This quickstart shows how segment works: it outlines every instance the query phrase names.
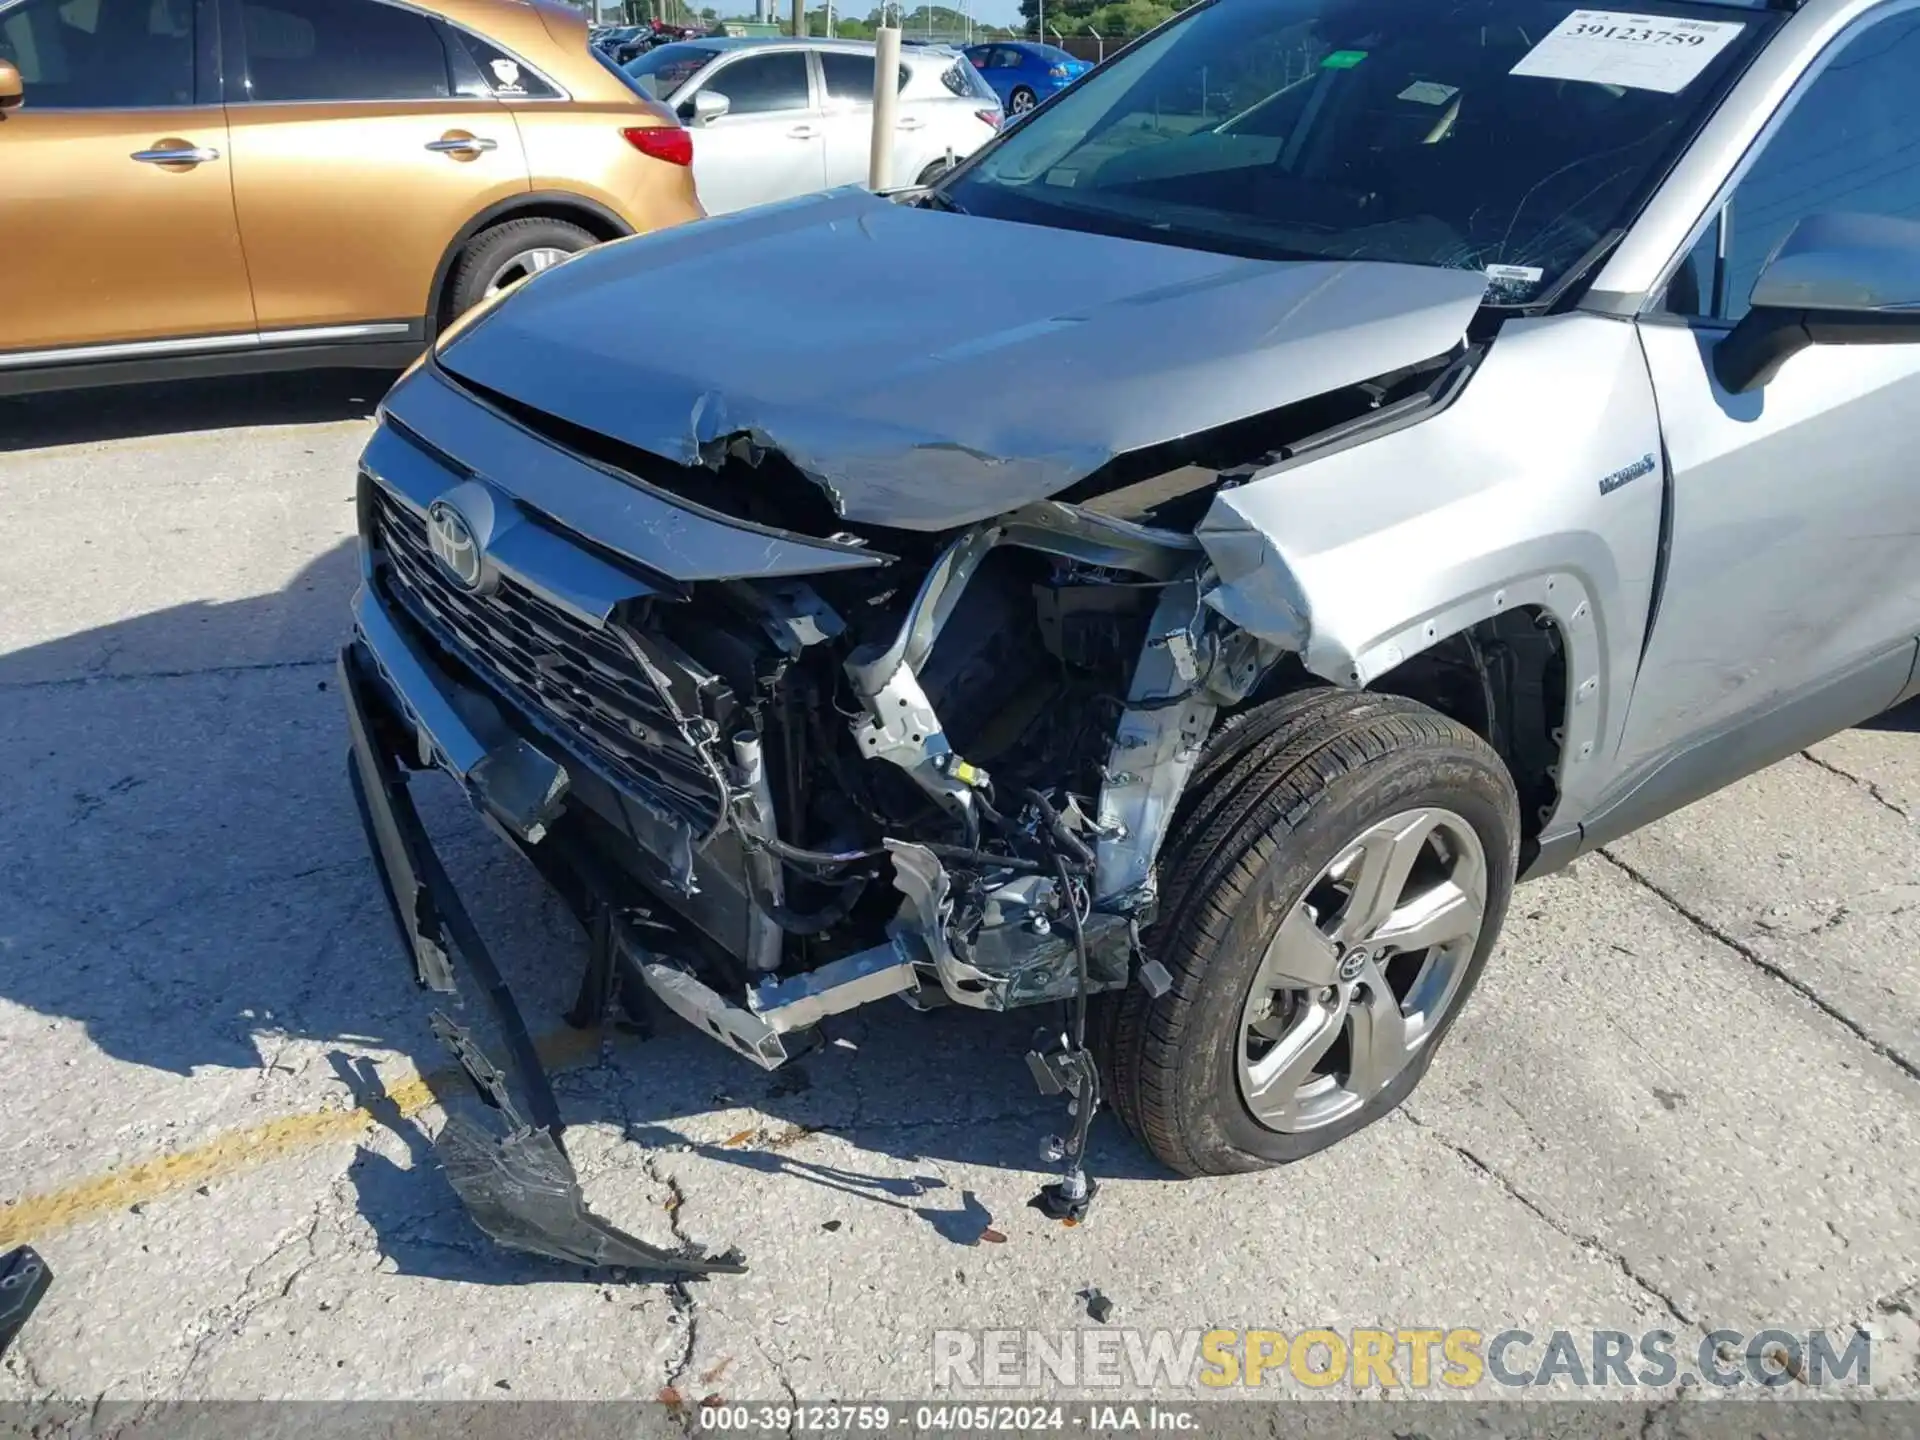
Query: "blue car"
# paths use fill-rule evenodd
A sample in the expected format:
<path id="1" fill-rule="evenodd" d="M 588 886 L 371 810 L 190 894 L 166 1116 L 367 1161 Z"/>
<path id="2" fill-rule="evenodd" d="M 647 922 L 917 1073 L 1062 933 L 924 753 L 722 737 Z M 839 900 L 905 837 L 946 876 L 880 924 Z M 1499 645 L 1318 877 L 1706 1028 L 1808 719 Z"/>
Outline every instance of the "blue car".
<path id="1" fill-rule="evenodd" d="M 1021 116 L 1092 68 L 1091 64 L 1057 47 L 1040 43 L 1020 41 L 985 43 L 966 48 L 965 55 L 992 88 L 1010 117 Z"/>

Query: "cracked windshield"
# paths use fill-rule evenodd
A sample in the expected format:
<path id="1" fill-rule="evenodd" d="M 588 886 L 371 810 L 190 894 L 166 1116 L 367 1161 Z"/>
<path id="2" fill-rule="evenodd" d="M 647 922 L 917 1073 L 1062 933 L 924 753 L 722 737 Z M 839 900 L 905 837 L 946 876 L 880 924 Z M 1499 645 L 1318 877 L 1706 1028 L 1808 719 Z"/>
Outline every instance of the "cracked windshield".
<path id="1" fill-rule="evenodd" d="M 1103 69 L 1017 130 L 951 184 L 946 198 L 969 213 L 1276 259 L 1367 259 L 1488 271 L 1491 302 L 1526 304 L 1597 253 L 1630 218 L 1774 23 L 1772 15 L 1723 7 L 1669 6 L 1635 17 L 1649 32 L 1632 65 L 1608 64 L 1600 44 L 1582 46 L 1581 12 L 1554 0 L 1508 0 L 1437 6 L 1310 0 L 1247 6 L 1228 2 L 1206 6 Z"/>

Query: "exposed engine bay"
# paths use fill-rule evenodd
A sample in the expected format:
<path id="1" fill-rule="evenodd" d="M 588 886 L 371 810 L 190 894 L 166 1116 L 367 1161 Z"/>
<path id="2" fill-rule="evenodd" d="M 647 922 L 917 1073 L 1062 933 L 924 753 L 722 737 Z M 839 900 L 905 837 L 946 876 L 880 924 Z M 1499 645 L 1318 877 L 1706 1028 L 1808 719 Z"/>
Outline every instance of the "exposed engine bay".
<path id="1" fill-rule="evenodd" d="M 662 664 L 695 700 L 675 722 L 725 802 L 711 809 L 699 783 L 660 798 L 692 832 L 683 871 L 646 877 L 677 915 L 649 911 L 650 931 L 621 930 L 633 970 L 667 1005 L 765 1067 L 781 1064 L 818 1017 L 894 993 L 919 1008 L 945 1003 L 1000 1010 L 1050 1001 L 1071 1002 L 1071 1022 L 1029 1057 L 1043 1089 L 1071 1094 L 1072 1133 L 1045 1146 L 1068 1170 L 1052 1202 L 1077 1215 L 1091 1195 L 1080 1162 L 1098 1088 L 1085 1040 L 1087 996 L 1126 984 L 1144 966 L 1148 985 L 1167 981 L 1140 949 L 1140 929 L 1154 918 L 1153 862 L 1170 815 L 1219 709 L 1245 699 L 1281 652 L 1224 621 L 1202 603 L 1204 558 L 1192 537 L 1044 502 L 883 568 L 801 580 L 696 585 L 685 599 L 645 599 L 624 622 Z"/>
<path id="2" fill-rule="evenodd" d="M 673 644 L 698 682 L 703 711 L 686 722 L 728 790 L 728 810 L 676 889 L 687 914 L 726 950 L 746 980 L 815 969 L 889 940 L 935 984 L 926 999 L 999 1009 L 1067 996 L 1077 990 L 1075 930 L 1086 940 L 1094 988 L 1125 980 L 1129 923 L 1151 918 L 1151 864 L 1158 831 L 1218 707 L 1243 697 L 1273 654 L 1201 606 L 1198 550 L 1190 538 L 1043 506 L 969 532 L 902 577 L 906 564 L 805 582 L 730 582 L 683 603 L 656 603 L 634 620 Z M 745 877 L 745 930 L 728 933 L 729 908 L 701 900 L 707 868 Z M 743 853 L 738 867 L 717 859 L 729 830 Z"/>

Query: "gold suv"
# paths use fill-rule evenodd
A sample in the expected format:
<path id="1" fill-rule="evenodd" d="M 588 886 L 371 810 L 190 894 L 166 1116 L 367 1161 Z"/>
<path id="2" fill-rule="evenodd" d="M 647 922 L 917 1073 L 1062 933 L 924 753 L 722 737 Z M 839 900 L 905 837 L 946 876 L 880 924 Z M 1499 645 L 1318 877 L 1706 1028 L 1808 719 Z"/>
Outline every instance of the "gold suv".
<path id="1" fill-rule="evenodd" d="M 495 291 L 597 242 L 700 216 L 691 175 L 689 133 L 590 51 L 582 13 L 544 0 L 435 0 L 423 6 L 380 0 L 0 0 L 0 222 L 6 278 L 0 288 L 0 393 L 237 369 L 403 364 L 450 318 Z"/>

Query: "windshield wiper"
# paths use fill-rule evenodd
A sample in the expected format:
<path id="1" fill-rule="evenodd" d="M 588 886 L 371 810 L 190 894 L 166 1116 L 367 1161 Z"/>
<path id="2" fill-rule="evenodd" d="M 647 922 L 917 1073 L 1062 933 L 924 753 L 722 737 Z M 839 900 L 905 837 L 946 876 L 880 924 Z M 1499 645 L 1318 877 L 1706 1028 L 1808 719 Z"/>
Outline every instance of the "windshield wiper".
<path id="1" fill-rule="evenodd" d="M 945 191 L 930 187 L 918 197 L 917 202 L 922 208 L 937 208 L 951 213 L 964 215 L 969 213 L 948 195 Z"/>

